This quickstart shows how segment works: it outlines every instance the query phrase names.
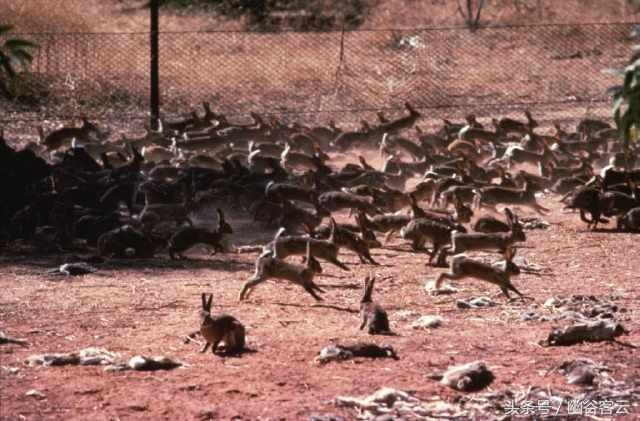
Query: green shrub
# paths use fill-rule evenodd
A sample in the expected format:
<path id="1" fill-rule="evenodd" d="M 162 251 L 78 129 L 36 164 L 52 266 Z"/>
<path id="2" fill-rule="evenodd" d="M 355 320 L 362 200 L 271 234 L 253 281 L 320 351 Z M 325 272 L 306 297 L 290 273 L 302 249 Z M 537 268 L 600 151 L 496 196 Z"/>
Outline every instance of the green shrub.
<path id="1" fill-rule="evenodd" d="M 612 88 L 614 104 L 613 111 L 615 122 L 622 138 L 624 151 L 628 156 L 630 143 L 637 143 L 640 130 L 640 45 L 633 46 L 633 53 L 625 69 L 614 71 L 623 78 L 623 84 Z M 636 27 L 630 35 L 635 38 L 640 38 L 640 27 Z"/>

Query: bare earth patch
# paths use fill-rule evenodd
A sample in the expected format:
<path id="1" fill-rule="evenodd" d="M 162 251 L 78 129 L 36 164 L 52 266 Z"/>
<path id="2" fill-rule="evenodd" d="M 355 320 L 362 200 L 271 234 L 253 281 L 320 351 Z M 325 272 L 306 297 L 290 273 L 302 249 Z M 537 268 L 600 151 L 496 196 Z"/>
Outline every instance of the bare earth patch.
<path id="1" fill-rule="evenodd" d="M 640 263 L 635 235 L 586 231 L 575 214 L 562 214 L 552 197 L 543 203 L 554 208 L 550 229 L 529 231 L 527 246 L 517 254 L 543 269 L 542 277 L 524 273 L 513 281 L 522 292 L 534 298 L 535 302 L 506 301 L 495 287 L 471 279 L 457 283 L 458 293 L 433 297 L 424 292 L 424 280 L 432 280 L 442 270 L 425 266 L 426 256 L 410 253 L 407 245 L 396 239 L 388 249 L 373 250 L 382 267 L 362 266 L 350 252 L 342 257 L 353 269 L 349 273 L 324 264 L 325 273 L 316 279 L 327 291 L 319 305 L 299 287 L 272 280 L 258 287 L 247 302 L 237 303 L 240 287 L 253 270 L 254 255 L 191 255 L 195 260 L 175 263 L 162 259 L 104 264 L 97 273 L 81 277 L 54 277 L 43 272 L 66 260 L 62 257 L 24 258 L 4 255 L 0 261 L 0 330 L 12 337 L 27 339 L 29 347 L 12 344 L 0 345 L 0 419 L 304 419 L 313 414 L 336 414 L 352 420 L 356 413 L 331 403 L 338 396 L 365 396 L 385 386 L 413 392 L 423 401 L 439 397 L 450 402 L 460 395 L 428 377 L 455 364 L 484 360 L 497 377 L 491 387 L 494 391 L 517 390 L 531 386 L 573 392 L 581 387 L 569 385 L 559 372 L 544 375 L 566 359 L 585 357 L 608 366 L 613 379 L 634 382 L 640 374 L 638 350 L 615 343 L 595 343 L 564 347 L 542 347 L 537 343 L 546 338 L 552 328 L 564 326 L 566 322 L 523 321 L 520 315 L 530 308 L 540 309 L 548 297 L 578 294 L 593 295 L 627 310 L 617 318 L 631 333 L 620 338 L 624 343 L 640 345 L 639 323 Z M 71 352 L 94 346 L 118 352 L 126 359 L 135 355 L 163 355 L 187 363 L 186 368 L 155 372 L 106 372 L 99 366 L 29 367 L 23 363 L 28 356 L 48 352 Z M 223 357 L 200 353 L 198 344 L 184 344 L 184 336 L 196 329 L 201 292 L 214 294 L 214 312 L 227 311 L 247 326 L 249 352 L 239 357 Z M 357 312 L 362 278 L 369 273 L 379 274 L 374 297 L 386 307 L 396 336 L 370 336 L 358 330 Z M 401 359 L 357 360 L 319 365 L 312 362 L 320 349 L 331 343 L 351 343 L 359 340 L 392 345 Z M 499 304 L 490 308 L 457 310 L 455 300 L 479 296 L 489 296 Z M 442 316 L 442 326 L 435 329 L 414 329 L 411 324 L 425 314 Z M 42 394 L 26 395 L 33 388 Z M 636 401 L 631 414 L 639 411 Z"/>

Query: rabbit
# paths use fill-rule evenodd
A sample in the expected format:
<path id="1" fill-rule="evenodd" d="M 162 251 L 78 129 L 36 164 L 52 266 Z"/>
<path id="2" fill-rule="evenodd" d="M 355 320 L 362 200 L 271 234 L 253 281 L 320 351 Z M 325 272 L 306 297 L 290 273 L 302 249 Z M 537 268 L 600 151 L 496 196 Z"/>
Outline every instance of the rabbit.
<path id="1" fill-rule="evenodd" d="M 512 229 L 508 224 L 493 217 L 489 216 L 485 216 L 478 219 L 473 225 L 473 230 L 477 232 L 490 233 L 508 232 Z"/>
<path id="2" fill-rule="evenodd" d="M 524 300 L 524 295 L 519 292 L 511 282 L 511 276 L 516 276 L 520 274 L 520 268 L 511 261 L 515 255 L 515 250 L 504 263 L 504 268 L 502 268 L 468 258 L 465 254 L 454 255 L 450 261 L 449 272 L 443 272 L 436 279 L 434 287 L 434 293 L 439 292 L 441 283 L 445 279 L 457 280 L 470 277 L 476 278 L 497 285 L 506 297 L 510 299 L 509 291 L 514 292 Z"/>
<path id="3" fill-rule="evenodd" d="M 530 183 L 525 181 L 522 189 L 506 188 L 494 185 L 479 188 L 476 192 L 475 203 L 475 208 L 487 207 L 495 211 L 498 204 L 505 204 L 515 206 L 525 206 L 530 208 L 542 215 L 549 213 L 551 211 L 544 207 L 537 202 L 534 191 Z"/>
<path id="4" fill-rule="evenodd" d="M 366 325 L 369 334 L 390 334 L 389 322 L 387 314 L 380 304 L 372 301 L 372 294 L 374 286 L 375 277 L 366 276 L 364 283 L 363 295 L 360 304 L 360 316 L 362 320 L 360 327 L 361 331 Z"/>
<path id="5" fill-rule="evenodd" d="M 617 221 L 617 228 L 619 231 L 636 232 L 640 232 L 640 207 L 637 207 L 630 210 L 624 215 L 619 217 Z"/>
<path id="6" fill-rule="evenodd" d="M 38 132 L 40 139 L 40 144 L 45 146 L 50 150 L 58 149 L 63 146 L 68 146 L 71 142 L 73 138 L 79 139 L 83 142 L 88 143 L 97 138 L 103 137 L 103 135 L 96 125 L 90 122 L 86 118 L 82 117 L 82 124 L 80 128 L 74 127 L 63 127 L 51 132 L 45 136 L 44 130 L 42 127 L 38 127 Z"/>
<path id="7" fill-rule="evenodd" d="M 144 258 L 152 258 L 157 250 L 160 248 L 159 240 L 146 235 L 129 225 L 123 226 L 106 232 L 99 236 L 97 242 L 99 256 L 106 257 L 118 257 L 120 258 L 129 256 L 128 250 L 133 250 L 135 257 Z"/>
<path id="8" fill-rule="evenodd" d="M 372 204 L 373 200 L 370 198 L 356 195 L 341 191 L 329 191 L 318 195 L 318 204 L 324 208 L 331 212 L 346 209 L 350 209 L 360 211 L 368 215 L 379 215 L 383 212 Z"/>
<path id="9" fill-rule="evenodd" d="M 214 248 L 213 254 L 220 252 L 226 252 L 225 248 L 223 244 L 224 237 L 234 232 L 232 228 L 225 220 L 224 215 L 221 209 L 217 209 L 218 217 L 218 228 L 214 231 L 203 228 L 188 226 L 182 228 L 175 233 L 169 240 L 169 254 L 172 260 L 176 260 L 176 258 L 184 259 L 186 258 L 181 254 L 197 244 L 206 244 Z"/>
<path id="10" fill-rule="evenodd" d="M 362 227 L 362 238 L 355 232 L 345 227 L 339 226 L 335 226 L 335 243 L 337 246 L 346 248 L 357 254 L 360 260 L 360 262 L 364 264 L 369 263 L 373 265 L 380 265 L 373 258 L 370 253 L 370 248 L 372 243 L 371 236 L 373 236 L 373 241 L 375 241 L 375 234 L 365 227 Z M 330 237 L 331 233 L 331 226 L 321 226 L 314 231 L 314 235 L 316 238 L 323 239 Z M 381 244 L 377 243 L 378 247 Z"/>
<path id="11" fill-rule="evenodd" d="M 263 254 L 259 256 L 256 262 L 256 270 L 254 275 L 246 281 L 239 295 L 239 302 L 249 297 L 252 290 L 259 284 L 269 279 L 280 279 L 288 281 L 301 286 L 318 301 L 322 301 L 322 299 L 316 292 L 324 292 L 324 290 L 314 283 L 313 279 L 316 273 L 321 273 L 322 269 L 319 263 L 311 253 L 311 239 L 308 239 L 306 245 L 306 266 L 295 265 L 284 261 L 277 255 L 278 247 L 274 248 L 272 252 Z M 278 242 L 278 238 L 285 230 L 280 228 L 274 240 L 274 244 Z"/>
<path id="12" fill-rule="evenodd" d="M 365 213 L 361 212 L 358 214 L 362 221 L 362 225 L 369 229 L 386 234 L 384 242 L 385 244 L 389 242 L 393 235 L 395 233 L 399 231 L 411 221 L 411 216 L 403 214 L 393 213 L 386 213 L 381 215 L 377 215 L 369 219 Z"/>
<path id="13" fill-rule="evenodd" d="M 507 260 L 512 252 L 513 253 L 515 242 L 523 242 L 527 240 L 522 226 L 518 220 L 517 216 L 514 216 L 509 208 L 505 208 L 505 212 L 510 229 L 509 233 L 495 233 L 491 234 L 483 233 L 463 233 L 456 231 L 452 231 L 451 236 L 451 240 L 452 248 L 451 253 L 455 255 L 466 251 L 479 250 L 496 250 L 502 253 Z"/>
<path id="14" fill-rule="evenodd" d="M 466 233 L 466 229 L 460 224 L 450 226 L 425 218 L 412 219 L 405 227 L 400 230 L 400 234 L 403 239 L 411 241 L 411 248 L 415 251 L 420 251 L 424 250 L 424 246 L 427 239 L 431 240 L 433 247 L 429 259 L 429 264 L 431 264 L 436 256 L 438 256 L 437 265 L 442 263 L 441 259 L 444 255 L 440 253 L 451 241 L 453 234 L 460 231 Z"/>
<path id="15" fill-rule="evenodd" d="M 203 293 L 201 297 L 202 301 L 202 308 L 199 313 L 200 321 L 200 333 L 206 342 L 200 353 L 205 353 L 210 345 L 214 355 L 220 342 L 224 342 L 226 353 L 237 353 L 242 351 L 245 346 L 245 327 L 237 319 L 230 315 L 224 314 L 213 316 L 211 315 L 212 295 L 207 298 L 207 294 Z"/>
<path id="16" fill-rule="evenodd" d="M 265 246 L 263 254 L 276 254 L 282 259 L 292 255 L 301 255 L 305 253 L 308 246 L 310 246 L 312 255 L 317 258 L 327 261 L 344 270 L 349 271 L 350 269 L 343 263 L 338 260 L 340 245 L 337 240 L 336 233 L 336 225 L 335 221 L 332 217 L 330 220 L 330 229 L 329 238 L 325 240 L 310 238 L 303 236 L 283 236 L 278 235 L 277 239 Z"/>

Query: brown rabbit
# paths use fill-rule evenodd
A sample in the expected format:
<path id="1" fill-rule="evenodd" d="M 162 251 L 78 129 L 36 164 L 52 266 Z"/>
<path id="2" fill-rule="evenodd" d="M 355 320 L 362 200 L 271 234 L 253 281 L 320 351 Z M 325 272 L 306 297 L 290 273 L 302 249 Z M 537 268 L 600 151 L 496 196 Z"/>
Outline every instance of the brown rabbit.
<path id="1" fill-rule="evenodd" d="M 237 353 L 242 351 L 245 346 L 245 328 L 240 322 L 231 315 L 223 314 L 215 316 L 211 316 L 212 294 L 207 298 L 207 294 L 203 293 L 201 297 L 202 301 L 202 308 L 199 314 L 201 323 L 200 332 L 206 342 L 201 352 L 204 354 L 211 344 L 212 353 L 215 353 L 220 342 L 225 342 L 225 353 Z"/>
<path id="2" fill-rule="evenodd" d="M 38 131 L 40 139 L 40 143 L 50 149 L 57 149 L 63 146 L 68 146 L 74 138 L 79 140 L 83 143 L 88 143 L 92 141 L 92 138 L 98 138 L 102 136 L 101 132 L 96 125 L 83 118 L 81 128 L 71 127 L 64 127 L 53 131 L 45 136 L 43 128 L 39 126 Z"/>
<path id="3" fill-rule="evenodd" d="M 306 266 L 295 265 L 284 261 L 277 254 L 278 249 L 274 248 L 273 252 L 265 253 L 258 257 L 256 264 L 256 269 L 254 275 L 244 283 L 239 296 L 239 302 L 249 297 L 252 290 L 259 284 L 271 279 L 279 279 L 288 281 L 301 286 L 319 302 L 323 299 L 316 293 L 325 291 L 312 281 L 316 273 L 321 273 L 321 266 L 311 253 L 311 238 L 306 241 Z M 284 230 L 280 229 L 276 235 L 273 243 L 277 243 L 279 237 Z"/>
<path id="4" fill-rule="evenodd" d="M 387 314 L 380 304 L 372 301 L 372 294 L 374 286 L 375 277 L 366 276 L 364 283 L 364 290 L 360 305 L 360 315 L 362 319 L 360 330 L 362 330 L 367 325 L 369 334 L 389 334 L 391 333 Z"/>
<path id="5" fill-rule="evenodd" d="M 211 246 L 214 250 L 213 254 L 226 251 L 223 244 L 224 237 L 229 234 L 233 233 L 232 227 L 225 221 L 223 213 L 221 209 L 217 209 L 219 219 L 218 224 L 218 228 L 214 231 L 203 228 L 187 226 L 180 229 L 169 239 L 169 254 L 171 258 L 175 260 L 177 258 L 184 259 L 183 252 L 198 244 L 205 244 Z"/>
<path id="6" fill-rule="evenodd" d="M 522 242 L 526 241 L 526 236 L 522 225 L 509 208 L 505 208 L 505 213 L 510 230 L 506 233 L 501 232 L 495 233 L 465 233 L 454 231 L 451 233 L 452 254 L 459 254 L 467 251 L 490 250 L 495 250 L 503 254 L 505 259 L 509 259 L 514 250 L 514 244 L 517 242 Z"/>
<path id="7" fill-rule="evenodd" d="M 471 259 L 464 254 L 459 254 L 453 257 L 450 261 L 450 265 L 449 272 L 442 272 L 436 279 L 434 289 L 435 293 L 439 292 L 441 284 L 444 279 L 457 280 L 468 278 L 475 278 L 498 286 L 503 294 L 510 299 L 509 291 L 514 292 L 524 300 L 524 295 L 511 283 L 511 277 L 521 274 L 518 266 L 512 262 L 515 252 L 515 250 L 504 262 L 503 268 L 496 265 L 490 265 L 486 263 Z"/>

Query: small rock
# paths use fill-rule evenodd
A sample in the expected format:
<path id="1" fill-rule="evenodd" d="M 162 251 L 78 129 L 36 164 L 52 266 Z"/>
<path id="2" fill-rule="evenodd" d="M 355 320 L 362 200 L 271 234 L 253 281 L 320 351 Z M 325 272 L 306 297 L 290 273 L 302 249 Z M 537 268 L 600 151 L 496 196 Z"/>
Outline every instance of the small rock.
<path id="1" fill-rule="evenodd" d="M 43 393 L 36 389 L 31 389 L 25 393 L 25 396 L 37 398 L 35 399 L 45 399 L 46 397 Z"/>
<path id="2" fill-rule="evenodd" d="M 421 317 L 417 320 L 413 322 L 411 326 L 413 329 L 417 329 L 436 328 L 441 326 L 443 322 L 443 318 L 439 316 L 435 315 L 426 315 Z"/>

